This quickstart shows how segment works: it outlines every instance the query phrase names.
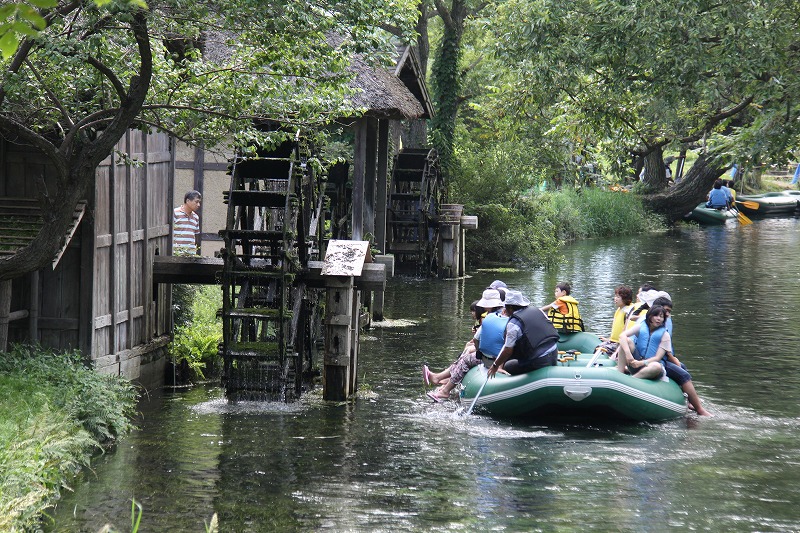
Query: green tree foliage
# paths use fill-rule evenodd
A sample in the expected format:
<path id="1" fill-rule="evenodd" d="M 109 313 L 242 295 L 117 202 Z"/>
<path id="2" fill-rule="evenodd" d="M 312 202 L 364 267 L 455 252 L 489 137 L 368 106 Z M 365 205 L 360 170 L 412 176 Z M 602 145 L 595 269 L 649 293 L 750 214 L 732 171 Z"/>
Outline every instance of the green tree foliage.
<path id="1" fill-rule="evenodd" d="M 77 200 L 89 196 L 97 164 L 109 155 L 115 143 L 129 127 L 159 128 L 189 142 L 201 140 L 208 146 L 232 136 L 241 145 L 280 140 L 266 138 L 253 127 L 258 120 L 269 119 L 299 126 L 321 124 L 341 115 L 357 113 L 349 104 L 349 59 L 355 53 L 379 62 L 394 51 L 380 25 L 388 23 L 405 35 L 411 34 L 417 11 L 412 0 L 369 0 L 362 2 L 339 0 L 264 2 L 260 0 L 156 0 L 145 4 L 134 0 L 29 0 L 5 5 L 0 13 L 4 60 L 0 61 L 0 134 L 10 141 L 36 147 L 55 168 L 56 191 L 42 189 L 41 201 L 48 215 L 37 240 L 14 256 L 0 261 L 0 278 L 10 278 L 45 264 L 54 255 Z"/>
<path id="2" fill-rule="evenodd" d="M 568 139 L 574 144 L 574 151 L 607 161 L 626 159 L 632 153 L 643 157 L 666 150 L 697 149 L 708 164 L 694 167 L 687 180 L 701 183 L 679 187 L 654 205 L 667 211 L 669 204 L 697 202 L 697 195 L 734 160 L 746 165 L 751 161 L 780 160 L 797 145 L 799 129 L 800 49 L 796 18 L 800 5 L 796 0 L 725 3 L 681 0 L 580 0 L 576 2 L 552 2 L 548 0 L 513 0 L 499 4 L 490 26 L 495 38 L 495 56 L 509 73 L 498 93 L 508 114 L 523 118 L 535 116 L 550 123 L 549 137 Z M 663 176 L 663 165 L 647 169 L 656 181 Z"/>

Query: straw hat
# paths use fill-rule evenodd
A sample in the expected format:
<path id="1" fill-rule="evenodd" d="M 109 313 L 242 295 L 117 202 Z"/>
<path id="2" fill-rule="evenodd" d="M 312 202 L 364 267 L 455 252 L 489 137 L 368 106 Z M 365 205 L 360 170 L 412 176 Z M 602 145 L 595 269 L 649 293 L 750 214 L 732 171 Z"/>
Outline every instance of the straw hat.
<path id="1" fill-rule="evenodd" d="M 500 293 L 495 289 L 487 289 L 483 291 L 482 297 L 476 305 L 485 309 L 489 309 L 503 306 L 503 302 L 500 297 Z"/>

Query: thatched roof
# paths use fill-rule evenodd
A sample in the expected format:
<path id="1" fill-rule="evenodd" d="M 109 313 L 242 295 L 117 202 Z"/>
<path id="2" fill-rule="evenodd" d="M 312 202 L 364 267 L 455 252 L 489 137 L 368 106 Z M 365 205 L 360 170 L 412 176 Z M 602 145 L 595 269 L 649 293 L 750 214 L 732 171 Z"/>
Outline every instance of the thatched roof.
<path id="1" fill-rule="evenodd" d="M 428 118 L 432 117 L 432 108 L 423 77 L 419 71 L 418 62 L 415 62 L 415 55 L 410 45 L 402 48 L 398 63 L 393 70 L 370 66 L 360 58 L 354 58 L 349 68 L 356 73 L 356 77 L 350 86 L 361 91 L 353 97 L 353 104 L 367 109 L 366 115 L 379 118 L 402 119 Z"/>
<path id="2" fill-rule="evenodd" d="M 398 58 L 395 67 L 389 69 L 371 65 L 358 56 L 352 59 L 349 68 L 357 76 L 349 85 L 358 91 L 352 98 L 353 105 L 367 110 L 366 115 L 378 118 L 401 119 L 432 118 L 433 110 L 415 48 L 408 45 L 402 45 L 397 48 Z M 203 56 L 209 62 L 223 62 L 229 59 L 231 52 L 225 40 L 231 36 L 223 32 L 209 31 L 204 33 L 203 48 Z M 331 35 L 327 38 L 334 44 L 342 39 L 339 35 Z"/>

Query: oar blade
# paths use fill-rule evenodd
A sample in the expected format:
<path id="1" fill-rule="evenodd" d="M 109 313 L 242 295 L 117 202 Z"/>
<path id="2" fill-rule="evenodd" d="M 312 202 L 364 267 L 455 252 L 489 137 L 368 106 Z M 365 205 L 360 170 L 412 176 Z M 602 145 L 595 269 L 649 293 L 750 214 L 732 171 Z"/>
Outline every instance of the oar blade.
<path id="1" fill-rule="evenodd" d="M 741 225 L 748 225 L 753 223 L 753 221 L 748 217 L 739 211 L 737 209 L 737 219 Z"/>
<path id="2" fill-rule="evenodd" d="M 736 203 L 748 209 L 756 211 L 758 210 L 760 206 L 757 202 L 749 201 L 738 201 L 737 199 Z"/>

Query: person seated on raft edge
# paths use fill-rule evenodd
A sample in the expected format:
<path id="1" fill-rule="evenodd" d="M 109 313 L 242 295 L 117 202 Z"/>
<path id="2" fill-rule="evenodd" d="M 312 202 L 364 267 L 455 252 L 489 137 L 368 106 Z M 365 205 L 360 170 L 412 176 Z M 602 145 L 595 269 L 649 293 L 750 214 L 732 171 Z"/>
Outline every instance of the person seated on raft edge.
<path id="1" fill-rule="evenodd" d="M 570 295 L 571 291 L 570 283 L 562 282 L 557 284 L 554 290 L 555 300 L 551 303 L 539 309 L 545 313 L 557 331 L 564 332 L 575 332 L 584 331 L 583 323 L 578 308 L 578 303 L 576 299 Z"/>
<path id="2" fill-rule="evenodd" d="M 485 289 L 480 300 L 475 303 L 476 313 L 481 324 L 468 343 L 459 358 L 445 370 L 439 373 L 431 373 L 427 365 L 423 366 L 423 377 L 426 384 L 444 384 L 439 388 L 426 394 L 435 402 L 440 402 L 449 398 L 451 391 L 461 382 L 468 371 L 481 363 L 482 350 L 479 351 L 479 339 L 483 336 L 484 325 L 488 318 L 490 325 L 490 330 L 497 332 L 489 335 L 500 337 L 490 342 L 484 341 L 484 348 L 490 347 L 493 343 L 502 346 L 502 338 L 505 322 L 500 315 L 504 306 L 497 289 Z M 497 324 L 495 320 L 503 320 L 502 328 Z M 499 351 L 499 347 L 495 350 Z"/>
<path id="3" fill-rule="evenodd" d="M 539 308 L 530 306 L 530 301 L 520 291 L 508 290 L 505 297 L 505 314 L 510 316 L 505 329 L 505 338 L 503 347 L 495 361 L 490 365 L 487 374 L 487 378 L 493 378 L 499 370 L 512 375 L 521 374 L 545 367 L 556 365 L 558 356 L 557 343 L 559 336 L 553 325 Z"/>
<path id="4" fill-rule="evenodd" d="M 673 303 L 669 296 L 660 296 L 653 302 L 653 306 L 659 306 L 663 307 L 666 315 L 665 326 L 666 331 L 670 334 L 670 347 L 665 358 L 666 376 L 676 382 L 687 396 L 690 407 L 694 409 L 699 416 L 713 416 L 710 412 L 703 408 L 698 394 L 695 389 L 692 381 L 692 377 L 685 365 L 674 355 L 674 351 L 672 339 L 674 339 L 672 321 L 671 314 L 672 316 Z M 665 295 L 668 293 L 662 292 L 660 293 Z"/>
<path id="5" fill-rule="evenodd" d="M 633 309 L 623 329 L 627 329 L 641 317 L 643 317 L 649 309 L 652 303 L 657 296 L 654 294 L 658 292 L 652 284 L 646 283 L 641 285 L 637 294 Z"/>
<path id="6" fill-rule="evenodd" d="M 630 374 L 634 377 L 645 379 L 655 379 L 666 378 L 664 359 L 671 346 L 670 336 L 665 327 L 666 315 L 663 306 L 653 306 L 647 313 L 644 322 L 635 324 L 620 335 L 620 351 L 617 363 L 617 369 L 621 372 Z"/>
<path id="7" fill-rule="evenodd" d="M 721 179 L 717 179 L 714 183 L 713 187 L 707 196 L 708 200 L 706 203 L 706 207 L 716 209 L 727 209 L 729 206 L 729 195 L 723 188 Z"/>
<path id="8" fill-rule="evenodd" d="M 662 292 L 656 290 L 652 284 L 646 283 L 641 285 L 640 289 L 636 296 L 637 301 L 633 305 L 633 309 L 629 314 L 622 331 L 630 329 L 634 325 L 642 322 L 645 318 L 647 311 L 653 306 L 654 302 Z M 619 345 L 616 350 L 609 357 L 613 360 L 617 360 L 620 350 Z"/>
<path id="9" fill-rule="evenodd" d="M 604 353 L 610 355 L 615 353 L 619 346 L 619 339 L 620 335 L 625 329 L 628 320 L 634 309 L 632 289 L 624 285 L 620 285 L 614 289 L 613 301 L 616 307 L 613 317 L 611 331 L 608 337 L 600 337 L 602 343 L 595 348 L 595 354 L 598 350 Z"/>

